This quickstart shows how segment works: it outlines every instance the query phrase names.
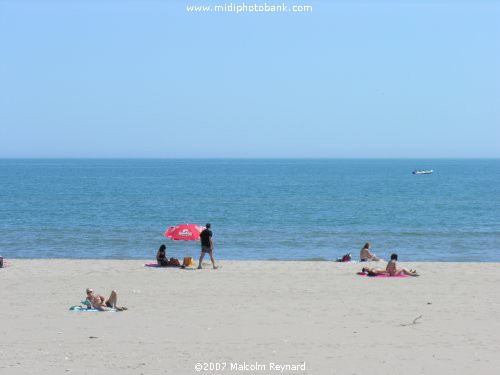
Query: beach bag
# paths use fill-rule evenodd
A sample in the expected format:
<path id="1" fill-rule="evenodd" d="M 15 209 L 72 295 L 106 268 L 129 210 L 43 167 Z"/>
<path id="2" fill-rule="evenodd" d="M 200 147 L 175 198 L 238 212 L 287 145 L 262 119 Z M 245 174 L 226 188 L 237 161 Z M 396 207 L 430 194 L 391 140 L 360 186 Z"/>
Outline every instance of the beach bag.
<path id="1" fill-rule="evenodd" d="M 343 255 L 343 256 L 341 260 L 343 262 L 347 262 L 351 261 L 351 254 L 347 254 Z"/>
<path id="2" fill-rule="evenodd" d="M 351 259 L 351 254 L 346 254 L 341 257 L 342 258 L 337 258 L 336 262 L 347 262 L 351 261 L 352 257 Z"/>
<path id="3" fill-rule="evenodd" d="M 178 259 L 172 257 L 168 263 L 168 266 L 175 267 L 179 267 L 180 265 L 180 261 L 179 263 Z"/>
<path id="4" fill-rule="evenodd" d="M 184 257 L 182 266 L 185 267 L 189 267 L 194 266 L 194 262 L 192 257 Z"/>

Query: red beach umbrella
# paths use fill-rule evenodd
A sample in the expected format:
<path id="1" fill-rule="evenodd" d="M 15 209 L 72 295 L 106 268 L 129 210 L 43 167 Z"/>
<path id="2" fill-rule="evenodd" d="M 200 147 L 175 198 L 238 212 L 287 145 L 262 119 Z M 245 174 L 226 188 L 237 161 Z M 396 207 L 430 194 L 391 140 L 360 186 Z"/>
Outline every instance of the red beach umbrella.
<path id="1" fill-rule="evenodd" d="M 169 227 L 165 232 L 164 236 L 172 240 L 176 240 L 195 241 L 200 239 L 200 233 L 206 228 L 198 224 L 181 224 Z"/>

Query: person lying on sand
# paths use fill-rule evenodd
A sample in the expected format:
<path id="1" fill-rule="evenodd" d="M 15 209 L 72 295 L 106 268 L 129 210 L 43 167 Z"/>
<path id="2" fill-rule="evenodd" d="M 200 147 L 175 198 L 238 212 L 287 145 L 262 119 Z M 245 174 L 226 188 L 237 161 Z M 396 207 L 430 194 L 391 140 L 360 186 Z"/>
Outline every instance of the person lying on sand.
<path id="1" fill-rule="evenodd" d="M 369 242 L 367 242 L 360 251 L 360 260 L 361 262 L 370 261 L 380 261 L 383 259 L 378 258 L 375 254 L 371 253 L 369 249 L 370 249 L 371 245 Z"/>
<path id="2" fill-rule="evenodd" d="M 391 255 L 391 259 L 388 263 L 386 267 L 386 270 L 389 275 L 392 276 L 403 274 L 410 276 L 419 276 L 416 270 L 408 270 L 405 268 L 397 268 L 397 263 L 398 255 L 394 253 Z"/>
<path id="3" fill-rule="evenodd" d="M 92 289 L 88 288 L 86 290 L 87 295 L 86 300 L 90 303 L 90 307 L 102 311 L 106 311 L 111 309 L 115 309 L 118 311 L 123 311 L 128 309 L 125 307 L 120 307 L 116 305 L 117 301 L 117 293 L 114 289 L 111 293 L 110 296 L 107 300 L 101 295 L 95 294 Z"/>
<path id="4" fill-rule="evenodd" d="M 373 268 L 365 267 L 363 268 L 362 269 L 362 273 L 366 274 L 369 276 L 374 276 L 383 274 L 388 275 L 388 271 L 378 268 Z"/>

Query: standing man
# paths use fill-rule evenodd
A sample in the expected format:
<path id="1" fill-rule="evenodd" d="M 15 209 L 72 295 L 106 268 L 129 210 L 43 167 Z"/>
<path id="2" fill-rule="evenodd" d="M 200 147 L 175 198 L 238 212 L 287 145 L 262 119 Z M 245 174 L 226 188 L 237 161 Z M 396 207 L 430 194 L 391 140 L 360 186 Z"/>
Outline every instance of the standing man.
<path id="1" fill-rule="evenodd" d="M 210 256 L 211 261 L 213 266 L 213 270 L 219 268 L 215 266 L 215 261 L 213 255 L 213 249 L 212 232 L 210 229 L 212 224 L 208 223 L 206 225 L 206 229 L 205 229 L 200 233 L 201 251 L 199 262 L 198 269 L 202 269 L 202 261 L 205 255 L 207 252 Z"/>

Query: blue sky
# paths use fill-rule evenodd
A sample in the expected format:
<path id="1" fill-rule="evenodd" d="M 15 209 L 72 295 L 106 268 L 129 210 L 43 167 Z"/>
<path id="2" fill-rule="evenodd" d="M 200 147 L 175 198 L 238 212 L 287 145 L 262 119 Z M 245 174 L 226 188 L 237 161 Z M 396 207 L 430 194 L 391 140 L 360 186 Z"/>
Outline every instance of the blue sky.
<path id="1" fill-rule="evenodd" d="M 52 1 L 0 0 L 0 157 L 305 157 L 430 157 L 500 157 L 500 3 L 495 1 L 343 1 L 285 0 L 286 5 L 313 5 L 311 13 L 187 13 L 186 5 L 225 5 L 231 1 L 206 0 L 152 1 Z M 270 0 L 266 3 L 278 5 L 283 2 Z"/>

